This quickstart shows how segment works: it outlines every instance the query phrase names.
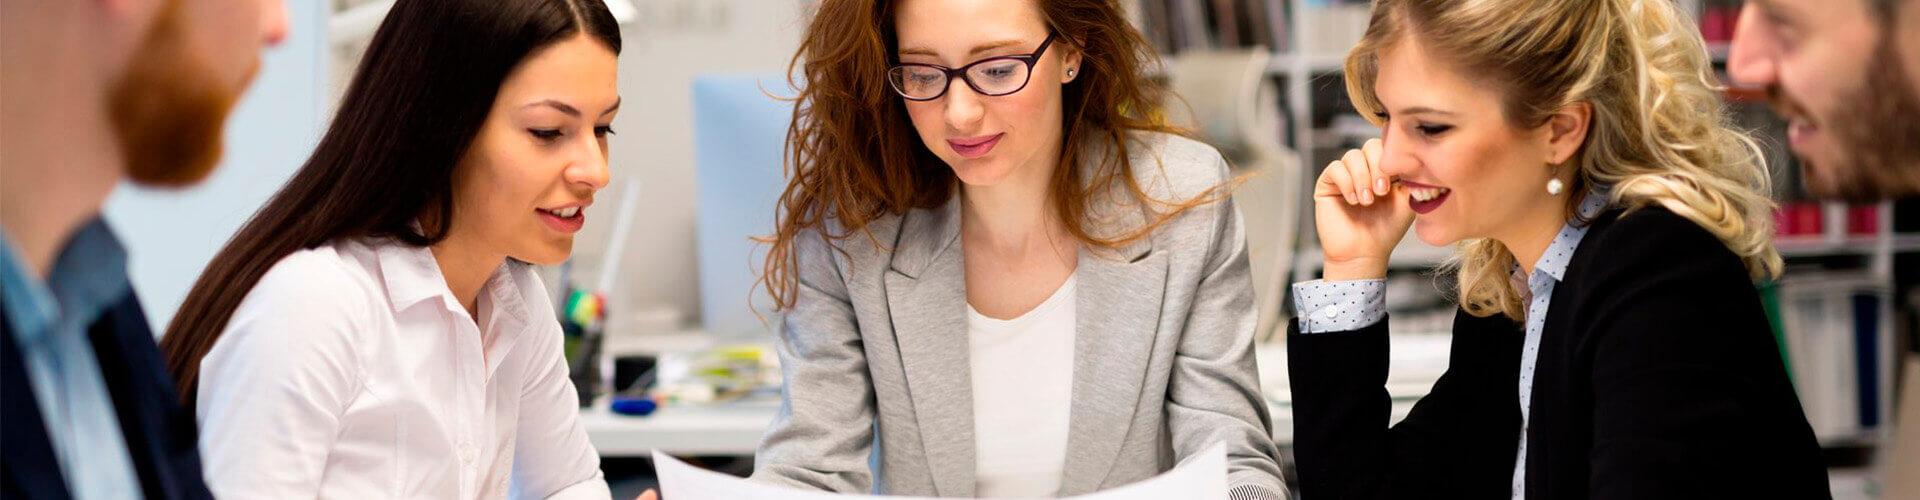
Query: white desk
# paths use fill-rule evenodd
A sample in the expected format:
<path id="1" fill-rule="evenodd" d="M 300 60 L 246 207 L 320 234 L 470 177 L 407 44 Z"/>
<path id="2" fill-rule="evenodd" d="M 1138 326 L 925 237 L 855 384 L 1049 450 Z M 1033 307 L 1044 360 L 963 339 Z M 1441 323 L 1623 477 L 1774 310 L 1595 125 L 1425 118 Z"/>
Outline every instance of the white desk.
<path id="1" fill-rule="evenodd" d="M 778 408 L 778 400 L 760 399 L 709 405 L 668 406 L 649 416 L 635 417 L 611 413 L 604 398 L 591 407 L 583 409 L 582 420 L 591 440 L 603 457 L 646 457 L 656 448 L 674 455 L 752 455 Z M 1396 336 L 1393 345 L 1393 376 L 1387 387 L 1393 398 L 1391 422 L 1397 422 L 1406 416 L 1415 401 L 1429 390 L 1438 374 L 1433 368 L 1433 359 L 1438 358 L 1444 371 L 1446 339 L 1421 336 Z M 1262 384 L 1267 389 L 1274 440 L 1282 446 L 1290 446 L 1293 441 L 1293 419 L 1288 399 L 1284 344 L 1262 344 L 1255 353 L 1262 367 Z M 644 349 L 640 345 L 663 345 L 674 349 L 703 347 L 701 340 L 674 335 L 656 343 L 635 339 L 609 343 L 623 348 L 609 352 L 633 353 L 656 352 L 663 349 Z"/>
<path id="2" fill-rule="evenodd" d="M 603 457 L 645 457 L 655 448 L 676 455 L 746 456 L 754 454 L 765 428 L 770 424 L 778 403 L 756 403 L 716 407 L 689 407 L 671 408 L 647 417 L 635 417 L 613 414 L 602 404 L 583 411 L 582 419 L 591 440 Z M 1293 421 L 1290 407 L 1269 402 L 1272 420 L 1273 437 L 1279 446 L 1290 446 L 1293 441 Z M 1405 417 L 1414 402 L 1396 399 L 1393 403 L 1392 420 L 1396 422 Z"/>
<path id="3" fill-rule="evenodd" d="M 778 401 L 746 401 L 716 405 L 684 406 L 668 406 L 644 418 L 611 413 L 604 399 L 600 403 L 582 410 L 582 420 L 591 441 L 602 456 L 617 457 L 649 456 L 654 448 L 678 455 L 753 455 L 764 431 L 770 425 L 778 406 Z"/>

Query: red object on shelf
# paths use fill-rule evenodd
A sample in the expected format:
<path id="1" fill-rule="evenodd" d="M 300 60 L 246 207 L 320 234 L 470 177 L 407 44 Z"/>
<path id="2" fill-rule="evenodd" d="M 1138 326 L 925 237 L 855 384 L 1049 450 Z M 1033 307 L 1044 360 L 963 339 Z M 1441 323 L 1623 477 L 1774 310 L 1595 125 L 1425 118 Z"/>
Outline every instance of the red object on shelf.
<path id="1" fill-rule="evenodd" d="M 1702 37 L 1706 42 L 1725 42 L 1731 39 L 1732 30 L 1734 25 L 1733 19 L 1737 19 L 1737 12 L 1729 8 L 1720 6 L 1707 7 L 1700 21 Z"/>
<path id="2" fill-rule="evenodd" d="M 1848 207 L 1848 235 L 1868 236 L 1879 234 L 1879 211 L 1876 205 L 1853 205 Z"/>
<path id="3" fill-rule="evenodd" d="M 1824 229 L 1822 208 L 1818 202 L 1783 202 L 1775 212 L 1776 236 L 1793 236 L 1820 235 Z"/>

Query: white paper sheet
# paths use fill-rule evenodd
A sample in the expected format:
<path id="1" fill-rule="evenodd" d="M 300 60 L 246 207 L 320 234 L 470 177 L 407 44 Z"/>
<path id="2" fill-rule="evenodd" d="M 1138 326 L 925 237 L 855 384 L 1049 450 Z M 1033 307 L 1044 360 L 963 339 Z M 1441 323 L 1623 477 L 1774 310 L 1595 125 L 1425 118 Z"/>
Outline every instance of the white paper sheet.
<path id="1" fill-rule="evenodd" d="M 653 455 L 663 500 L 721 500 L 744 499 L 775 500 L 848 500 L 853 499 L 926 500 L 926 497 L 875 496 L 860 494 L 839 494 L 800 490 L 759 483 L 698 468 L 656 450 Z M 1149 479 L 1116 488 L 1071 498 L 1081 500 L 1158 500 L 1175 498 L 1201 500 L 1227 500 L 1225 446 L 1216 444 L 1171 470 Z"/>

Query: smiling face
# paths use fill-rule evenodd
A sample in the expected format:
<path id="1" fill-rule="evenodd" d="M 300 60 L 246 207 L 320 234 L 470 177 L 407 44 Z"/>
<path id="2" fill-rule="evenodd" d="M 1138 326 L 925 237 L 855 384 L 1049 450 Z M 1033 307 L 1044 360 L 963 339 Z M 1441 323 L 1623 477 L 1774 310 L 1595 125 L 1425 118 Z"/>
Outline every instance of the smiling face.
<path id="1" fill-rule="evenodd" d="M 1777 112 L 1789 121 L 1789 144 L 1803 161 L 1807 187 L 1816 195 L 1863 200 L 1920 193 L 1920 121 L 1920 87 L 1914 86 L 1911 66 L 1920 63 L 1920 47 L 1903 47 L 1886 28 L 1912 33 L 1920 27 L 1883 22 L 1864 0 L 1752 0 L 1742 11 L 1728 61 L 1729 76 L 1737 83 L 1767 88 Z M 1903 11 L 1920 10 L 1910 6 Z"/>
<path id="2" fill-rule="evenodd" d="M 1026 86 L 1013 93 L 999 96 L 984 96 L 957 77 L 950 81 L 945 95 L 926 101 L 903 100 L 913 126 L 926 147 L 952 168 L 962 183 L 971 186 L 993 186 L 1011 177 L 1045 179 L 1058 158 L 1062 136 L 1062 86 L 1072 80 L 1066 69 L 1079 66 L 1079 57 L 1065 37 L 1054 40 L 1033 66 Z M 894 18 L 898 42 L 896 53 L 898 62 L 957 68 L 990 57 L 1029 55 L 1038 50 L 1050 32 L 1034 0 L 902 0 Z"/>
<path id="3" fill-rule="evenodd" d="M 1530 129 L 1515 128 L 1503 113 L 1501 95 L 1493 89 L 1476 85 L 1425 51 L 1416 36 L 1406 36 L 1379 53 L 1379 68 L 1374 88 L 1384 111 L 1382 170 L 1400 181 L 1416 213 L 1414 229 L 1422 241 L 1434 245 L 1447 245 L 1464 239 L 1493 238 L 1507 241 L 1528 236 L 1517 232 L 1563 219 L 1564 196 L 1549 195 L 1545 187 L 1550 178 L 1571 179 L 1571 167 L 1548 168 L 1554 159 L 1564 162 L 1569 153 L 1556 155 L 1548 125 Z"/>
<path id="4" fill-rule="evenodd" d="M 607 46 L 583 34 L 536 51 L 511 72 L 502 85 L 484 124 L 456 170 L 454 178 L 455 217 L 447 239 L 478 245 L 486 251 L 541 265 L 559 264 L 570 255 L 574 234 L 581 228 L 595 192 L 608 184 L 607 135 L 619 103 L 616 85 L 616 56 Z"/>

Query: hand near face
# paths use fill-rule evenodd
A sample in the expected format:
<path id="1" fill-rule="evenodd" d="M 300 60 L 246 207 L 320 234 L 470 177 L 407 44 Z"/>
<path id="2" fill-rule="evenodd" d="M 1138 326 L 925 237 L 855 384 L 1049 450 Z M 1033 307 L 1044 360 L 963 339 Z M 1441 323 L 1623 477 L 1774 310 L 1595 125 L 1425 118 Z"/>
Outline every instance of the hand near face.
<path id="1" fill-rule="evenodd" d="M 1407 195 L 1381 167 L 1383 145 L 1379 139 L 1370 139 L 1362 148 L 1348 151 L 1342 159 L 1327 166 L 1316 181 L 1314 190 L 1315 220 L 1324 256 L 1324 278 L 1329 281 L 1380 278 L 1386 275 L 1388 257 L 1407 232 L 1414 218 Z"/>

